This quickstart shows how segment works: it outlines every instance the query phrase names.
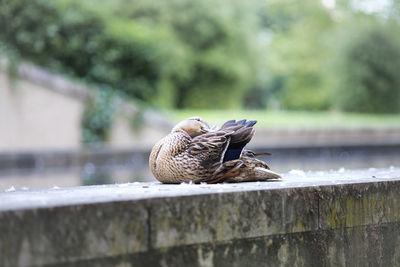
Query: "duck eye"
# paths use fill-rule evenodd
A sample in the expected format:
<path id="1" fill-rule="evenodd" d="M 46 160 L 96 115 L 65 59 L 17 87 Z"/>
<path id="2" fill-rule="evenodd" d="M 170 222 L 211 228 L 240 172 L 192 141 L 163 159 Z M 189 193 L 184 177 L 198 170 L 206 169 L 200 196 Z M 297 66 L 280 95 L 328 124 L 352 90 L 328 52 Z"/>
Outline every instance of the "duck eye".
<path id="1" fill-rule="evenodd" d="M 201 119 L 199 118 L 193 117 L 195 118 L 190 118 L 190 120 L 199 121 L 200 123 Z"/>

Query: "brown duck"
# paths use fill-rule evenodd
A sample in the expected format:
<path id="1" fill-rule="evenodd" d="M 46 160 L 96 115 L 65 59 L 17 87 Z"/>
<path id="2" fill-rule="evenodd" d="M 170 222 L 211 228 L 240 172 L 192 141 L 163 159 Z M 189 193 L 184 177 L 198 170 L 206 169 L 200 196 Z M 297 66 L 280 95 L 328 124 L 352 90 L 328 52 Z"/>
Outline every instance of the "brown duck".
<path id="1" fill-rule="evenodd" d="M 227 121 L 219 130 L 212 130 L 206 122 L 200 117 L 192 117 L 181 122 L 172 129 L 171 133 L 156 143 L 151 152 L 149 162 L 151 170 L 156 179 L 164 183 L 178 183 L 191 181 L 195 183 L 204 182 L 210 183 L 225 182 L 263 181 L 271 179 L 279 179 L 281 178 L 277 173 L 270 171 L 269 167 L 262 161 L 255 158 L 258 155 L 248 150 L 244 150 L 245 145 L 250 141 L 255 132 L 253 128 L 256 121 L 249 121 L 243 120 L 237 121 L 233 120 Z"/>

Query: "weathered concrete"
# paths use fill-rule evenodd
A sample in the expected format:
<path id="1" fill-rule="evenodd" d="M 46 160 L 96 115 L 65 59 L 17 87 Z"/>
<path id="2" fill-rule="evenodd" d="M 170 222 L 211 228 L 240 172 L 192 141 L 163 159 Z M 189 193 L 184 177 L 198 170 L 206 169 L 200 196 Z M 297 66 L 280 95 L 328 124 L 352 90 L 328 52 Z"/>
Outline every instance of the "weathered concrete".
<path id="1" fill-rule="evenodd" d="M 0 194 L 0 266 L 227 266 L 400 266 L 400 168 L 392 167 L 388 169 L 374 169 L 357 171 L 311 172 L 293 171 L 283 175 L 284 181 L 210 185 L 200 184 L 165 185 L 157 183 L 138 183 L 42 190 L 5 192 Z"/>

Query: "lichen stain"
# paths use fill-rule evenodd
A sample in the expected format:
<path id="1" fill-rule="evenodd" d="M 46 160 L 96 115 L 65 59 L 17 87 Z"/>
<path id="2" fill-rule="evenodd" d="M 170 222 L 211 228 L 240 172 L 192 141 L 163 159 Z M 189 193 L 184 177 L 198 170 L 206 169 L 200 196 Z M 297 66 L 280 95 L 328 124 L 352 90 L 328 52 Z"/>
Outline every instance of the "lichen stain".
<path id="1" fill-rule="evenodd" d="M 331 211 L 330 216 L 330 220 L 329 220 L 331 227 L 336 228 L 337 226 L 337 211 L 334 207 Z"/>
<path id="2" fill-rule="evenodd" d="M 121 232 L 121 222 L 119 218 L 120 217 L 116 217 L 108 226 L 105 233 L 105 238 L 101 239 L 101 244 L 100 242 L 102 248 L 107 251 L 109 249 L 109 245 L 106 243 L 111 243 L 111 255 L 116 255 L 127 252 L 126 250 L 127 248 L 124 243 L 123 241 L 125 237 Z M 108 252 L 104 252 L 105 254 Z"/>
<path id="3" fill-rule="evenodd" d="M 252 254 L 252 255 L 256 254 L 258 248 L 256 244 L 253 244 L 252 248 L 251 249 L 250 254 Z"/>
<path id="4" fill-rule="evenodd" d="M 345 266 L 345 257 L 342 244 L 342 240 L 340 238 L 336 237 L 331 244 L 328 244 L 328 259 L 331 267 L 332 266 Z"/>
<path id="5" fill-rule="evenodd" d="M 228 237 L 225 234 L 228 223 L 227 222 L 229 216 L 227 211 L 226 207 L 223 207 L 222 209 L 222 213 L 218 220 L 216 228 L 216 241 L 222 241 Z"/>
<path id="6" fill-rule="evenodd" d="M 161 227 L 159 227 L 160 225 L 157 225 L 156 240 L 156 246 L 159 247 L 171 246 L 178 245 L 179 243 L 179 238 L 177 230 L 174 228 L 170 227 L 170 224 L 168 216 L 165 216 L 161 222 Z"/>
<path id="7" fill-rule="evenodd" d="M 340 216 L 339 218 L 338 209 L 340 210 L 340 208 L 335 205 L 339 203 L 335 202 L 333 203 L 330 204 L 332 205 L 326 205 L 325 209 L 326 219 L 326 226 L 329 228 L 336 228 L 340 227 L 344 224 L 342 219 Z"/>
<path id="8" fill-rule="evenodd" d="M 89 229 L 85 234 L 85 241 L 84 246 L 86 251 L 87 249 L 88 254 L 93 255 L 100 255 L 109 251 L 107 243 L 104 239 L 104 236 L 97 235 L 92 229 Z M 92 244 L 96 244 L 95 246 Z"/>
<path id="9" fill-rule="evenodd" d="M 346 198 L 346 227 L 351 227 L 365 224 L 369 222 L 372 223 L 373 219 L 372 218 L 376 212 L 375 208 L 370 208 L 369 200 L 373 201 L 372 207 L 374 207 L 376 202 L 375 201 L 375 195 L 365 195 L 359 199 L 360 198 L 354 199 L 356 198 L 350 197 Z"/>
<path id="10" fill-rule="evenodd" d="M 212 250 L 210 252 L 206 253 L 205 252 L 203 256 L 203 251 L 201 247 L 200 246 L 197 250 L 198 266 L 205 267 L 212 267 L 214 266 L 213 259 L 214 254 Z"/>
<path id="11" fill-rule="evenodd" d="M 224 251 L 224 258 L 226 258 L 229 254 L 230 247 L 228 246 L 227 246 Z"/>
<path id="12" fill-rule="evenodd" d="M 31 247 L 28 240 L 26 239 L 24 239 L 21 246 L 20 252 L 18 258 L 18 266 L 28 266 L 32 264 L 32 256 Z"/>
<path id="13" fill-rule="evenodd" d="M 194 241 L 199 240 L 198 241 L 207 242 L 209 239 L 209 233 L 205 233 L 206 228 L 203 228 L 203 225 L 207 225 L 203 222 L 203 218 L 199 218 L 195 224 L 195 231 L 191 234 L 188 236 L 186 236 L 186 243 L 190 242 L 194 242 Z M 200 240 L 197 239 L 202 239 Z"/>
<path id="14" fill-rule="evenodd" d="M 127 243 L 128 251 L 131 252 L 139 251 L 145 249 L 143 248 L 148 246 L 146 245 L 139 241 L 144 237 L 142 236 L 149 234 L 148 231 L 147 227 L 142 224 L 137 223 L 133 225 L 132 221 L 129 226 L 129 230 L 128 234 L 129 236 L 127 239 Z"/>
<path id="15" fill-rule="evenodd" d="M 344 200 L 338 200 L 334 199 L 326 204 L 325 206 L 326 226 L 331 228 L 350 227 L 361 225 L 391 222 L 396 222 L 400 221 L 400 203 L 398 200 L 398 196 L 393 194 L 392 192 L 373 193 L 363 192 L 356 195 L 357 196 L 351 195 L 347 196 Z"/>
<path id="16" fill-rule="evenodd" d="M 303 226 L 301 218 L 298 218 L 297 221 L 297 230 L 298 232 L 302 232 L 303 230 Z"/>
<path id="17" fill-rule="evenodd" d="M 275 233 L 278 232 L 277 225 L 273 219 L 269 217 L 268 216 L 261 208 L 257 214 L 258 217 L 256 218 L 252 218 L 253 220 L 257 219 L 257 226 L 255 232 L 253 230 L 253 236 L 267 235 L 271 233 Z"/>
<path id="18" fill-rule="evenodd" d="M 288 243 L 284 242 L 286 243 L 282 244 L 278 251 L 278 258 L 281 264 L 286 264 L 288 260 L 288 253 L 289 247 Z"/>
<path id="19" fill-rule="evenodd" d="M 353 204 L 354 206 L 353 199 L 349 197 L 346 200 L 346 220 L 345 218 L 346 226 L 349 227 L 350 227 L 354 225 L 354 222 L 353 222 L 355 214 L 353 214 L 354 210 Z"/>

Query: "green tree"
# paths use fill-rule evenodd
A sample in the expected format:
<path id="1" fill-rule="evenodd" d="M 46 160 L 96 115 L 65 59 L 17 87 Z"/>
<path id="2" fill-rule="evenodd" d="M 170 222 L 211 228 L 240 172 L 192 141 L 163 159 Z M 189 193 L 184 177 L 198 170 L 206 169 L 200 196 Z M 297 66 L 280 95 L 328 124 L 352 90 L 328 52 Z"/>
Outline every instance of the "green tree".
<path id="1" fill-rule="evenodd" d="M 264 62 L 259 57 L 260 48 L 258 34 L 257 6 L 258 0 L 245 1 L 205 0 L 192 1 L 188 0 L 149 1 L 129 0 L 103 1 L 85 0 L 18 0 L 12 1 L 0 0 L 0 41 L 17 50 L 23 58 L 30 60 L 59 72 L 64 72 L 99 86 L 105 85 L 120 91 L 126 95 L 155 105 L 175 107 L 215 107 L 224 108 L 241 106 L 243 94 L 252 87 L 256 76 Z"/>
<path id="2" fill-rule="evenodd" d="M 329 89 L 326 87 L 324 75 L 324 66 L 331 53 L 327 47 L 327 37 L 334 24 L 331 13 L 316 0 L 297 1 L 293 0 L 278 1 L 266 0 L 265 24 L 271 31 L 271 42 L 268 48 L 268 67 L 270 78 L 270 84 L 267 88 L 273 89 L 276 96 L 281 101 L 283 108 L 291 109 L 319 110 L 328 108 L 330 103 L 329 96 Z M 275 88 L 277 84 L 281 87 L 279 89 Z"/>
<path id="3" fill-rule="evenodd" d="M 100 5 L 90 5 L 84 1 L 62 0 L 53 1 L 41 0 L 20 0 L 12 1 L 0 0 L 0 41 L 19 52 L 22 57 L 58 72 L 66 73 L 73 77 L 83 79 L 90 83 L 100 86 L 104 84 L 121 91 L 129 96 L 148 101 L 158 92 L 158 86 L 161 80 L 162 60 L 169 55 L 161 51 L 160 42 L 168 43 L 161 30 L 155 29 L 149 29 L 132 21 L 127 21 L 122 18 L 114 17 Z"/>
<path id="4" fill-rule="evenodd" d="M 170 63 L 165 74 L 167 78 L 162 89 L 166 92 L 158 99 L 162 101 L 166 99 L 173 102 L 173 106 L 180 108 L 192 107 L 196 108 L 215 107 L 224 108 L 241 107 L 243 94 L 253 86 L 256 77 L 261 70 L 264 63 L 260 55 L 261 49 L 259 34 L 259 24 L 257 10 L 260 4 L 258 0 L 244 1 L 236 0 L 232 1 L 224 0 L 211 1 L 207 0 L 200 0 L 196 1 L 184 0 L 154 1 L 121 0 L 114 6 L 117 13 L 149 25 L 163 25 L 168 28 L 174 41 L 173 54 L 174 59 Z"/>
<path id="5" fill-rule="evenodd" d="M 400 111 L 400 77 L 397 72 L 400 68 L 400 52 L 399 31 L 399 26 L 386 22 L 382 22 L 374 20 L 368 20 L 361 26 L 348 28 L 347 36 L 351 36 L 341 49 L 337 59 L 336 68 L 338 78 L 338 82 L 335 88 L 333 100 L 335 101 L 336 106 L 345 111 L 379 113 L 394 113 Z"/>

